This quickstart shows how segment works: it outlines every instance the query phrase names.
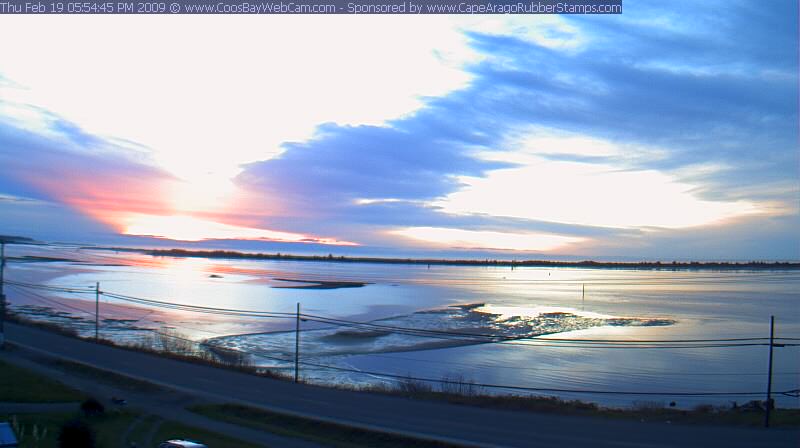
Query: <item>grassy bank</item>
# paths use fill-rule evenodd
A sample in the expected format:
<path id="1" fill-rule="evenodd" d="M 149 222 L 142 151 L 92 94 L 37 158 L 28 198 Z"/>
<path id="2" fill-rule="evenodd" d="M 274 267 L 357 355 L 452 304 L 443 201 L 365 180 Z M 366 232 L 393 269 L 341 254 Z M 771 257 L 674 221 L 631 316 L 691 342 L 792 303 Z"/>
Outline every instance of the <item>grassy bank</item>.
<path id="1" fill-rule="evenodd" d="M 118 409 L 106 410 L 98 415 L 84 416 L 76 403 L 74 412 L 0 413 L 0 421 L 10 421 L 20 442 L 20 448 L 56 448 L 58 444 L 58 435 L 62 426 L 71 420 L 83 420 L 95 434 L 96 446 L 100 448 L 114 448 L 135 442 L 139 447 L 151 447 L 162 441 L 175 438 L 190 438 L 199 440 L 215 448 L 256 448 L 256 446 L 229 437 L 154 416 L 145 416 L 135 411 Z M 86 395 L 55 381 L 24 368 L 0 361 L 0 402 L 37 403 L 77 402 L 87 399 Z M 50 361 L 51 364 L 64 371 L 129 390 L 155 392 L 163 390 L 157 386 L 79 364 L 60 361 Z"/>
<path id="2" fill-rule="evenodd" d="M 257 368 L 252 364 L 249 356 L 236 350 L 219 347 L 199 348 L 200 343 L 188 339 L 175 332 L 157 334 L 164 337 L 163 341 L 170 341 L 158 348 L 151 345 L 142 344 L 132 345 L 120 345 L 111 340 L 103 339 L 96 340 L 91 337 L 83 337 L 76 330 L 50 322 L 41 322 L 21 317 L 11 312 L 7 317 L 7 321 L 58 334 L 63 336 L 134 352 L 150 354 L 179 361 L 212 367 L 234 370 L 253 375 L 287 380 L 291 380 L 290 376 L 285 375 L 267 370 Z M 13 347 L 13 343 L 9 342 L 8 345 Z"/>
<path id="3" fill-rule="evenodd" d="M 741 426 L 763 426 L 765 412 L 761 401 L 752 401 L 735 405 L 718 405 L 702 404 L 690 409 L 675 409 L 664 402 L 652 401 L 635 401 L 630 408 L 609 408 L 578 400 L 565 400 L 555 397 L 520 395 L 489 395 L 480 393 L 479 389 L 463 379 L 461 383 L 448 385 L 449 390 L 443 391 L 434 389 L 432 385 L 409 380 L 403 381 L 396 387 L 374 386 L 356 390 L 421 400 L 446 402 L 452 404 L 516 411 L 595 417 L 632 419 L 642 421 L 694 424 L 703 424 Z M 800 409 L 791 409 L 780 408 L 771 410 L 770 426 L 783 426 L 800 427 Z"/>
<path id="4" fill-rule="evenodd" d="M 25 369 L 0 361 L 0 402 L 36 403 L 59 402 L 77 402 L 86 399 L 85 395 L 59 382 Z"/>
<path id="5" fill-rule="evenodd" d="M 285 415 L 233 404 L 201 405 L 190 407 L 189 410 L 213 419 L 294 438 L 301 438 L 322 443 L 328 446 L 344 448 L 369 448 L 373 447 L 390 448 L 412 447 L 427 448 L 438 448 L 457 447 L 454 445 L 417 439 L 355 428 Z"/>
<path id="6" fill-rule="evenodd" d="M 11 421 L 20 442 L 20 448 L 54 448 L 58 446 L 57 438 L 61 427 L 67 422 L 80 417 L 78 413 L 41 413 L 29 414 L 22 414 L 0 415 L 0 421 L 6 420 Z M 119 446 L 119 437 L 137 416 L 132 413 L 118 413 L 114 412 L 90 418 L 84 419 L 94 431 L 98 447 L 114 447 Z"/>
<path id="7" fill-rule="evenodd" d="M 139 447 L 150 448 L 165 440 L 188 437 L 215 448 L 256 448 L 256 446 L 198 428 L 187 426 L 180 423 L 153 417 L 144 418 L 136 412 L 111 411 L 99 416 L 85 418 L 75 413 L 0 414 L 0 421 L 11 421 L 20 440 L 20 448 L 56 448 L 58 444 L 58 436 L 61 426 L 74 419 L 83 419 L 95 433 L 96 447 L 101 448 L 116 448 L 122 446 L 128 446 L 134 441 Z"/>

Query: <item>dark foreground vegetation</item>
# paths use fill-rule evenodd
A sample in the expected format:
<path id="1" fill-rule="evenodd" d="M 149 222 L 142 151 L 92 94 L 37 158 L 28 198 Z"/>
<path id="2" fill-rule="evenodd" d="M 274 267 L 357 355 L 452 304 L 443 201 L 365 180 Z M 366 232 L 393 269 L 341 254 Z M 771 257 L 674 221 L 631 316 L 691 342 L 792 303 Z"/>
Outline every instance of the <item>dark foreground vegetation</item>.
<path id="1" fill-rule="evenodd" d="M 441 387 L 412 380 L 405 380 L 392 387 L 371 387 L 357 389 L 371 392 L 402 396 L 415 399 L 442 401 L 453 404 L 517 411 L 630 419 L 642 421 L 672 423 L 747 426 L 762 426 L 764 421 L 764 401 L 755 400 L 744 403 L 730 402 L 726 405 L 701 404 L 688 409 L 678 409 L 675 402 L 657 401 L 633 401 L 631 408 L 613 408 L 600 406 L 594 403 L 577 400 L 565 400 L 555 397 L 524 395 L 499 395 L 487 394 L 472 382 L 458 377 L 449 376 L 444 378 Z M 770 426 L 800 427 L 800 409 L 772 408 Z"/>
<path id="2" fill-rule="evenodd" d="M 103 448 L 135 446 L 145 448 L 155 447 L 161 441 L 190 435 L 215 448 L 256 448 L 256 446 L 202 429 L 184 425 L 177 422 L 161 419 L 155 416 L 146 416 L 138 412 L 130 410 L 112 409 L 88 415 L 77 407 L 75 412 L 51 412 L 8 414 L 0 414 L 0 421 L 9 421 L 19 439 L 21 448 Z"/>
<path id="3" fill-rule="evenodd" d="M 0 361 L 0 403 L 28 403 L 51 404 L 65 403 L 75 405 L 70 412 L 52 411 L 13 413 L 0 413 L 0 421 L 9 421 L 20 443 L 20 448 L 81 448 L 130 446 L 151 447 L 162 441 L 191 434 L 217 448 L 256 448 L 249 444 L 210 432 L 153 416 L 147 416 L 137 411 L 118 407 L 110 408 L 93 398 L 58 381 L 24 368 Z M 79 364 L 51 359 L 38 359 L 63 372 L 133 391 L 161 391 L 157 386 Z M 14 346 L 6 346 L 12 351 Z"/>
<path id="4" fill-rule="evenodd" d="M 330 446 L 346 448 L 374 447 L 395 448 L 407 447 L 428 448 L 446 448 L 459 446 L 440 442 L 418 439 L 374 431 L 370 431 L 337 424 L 323 422 L 265 411 L 245 406 L 230 404 L 206 405 L 191 406 L 189 410 L 213 419 L 294 438 L 302 438 Z"/>

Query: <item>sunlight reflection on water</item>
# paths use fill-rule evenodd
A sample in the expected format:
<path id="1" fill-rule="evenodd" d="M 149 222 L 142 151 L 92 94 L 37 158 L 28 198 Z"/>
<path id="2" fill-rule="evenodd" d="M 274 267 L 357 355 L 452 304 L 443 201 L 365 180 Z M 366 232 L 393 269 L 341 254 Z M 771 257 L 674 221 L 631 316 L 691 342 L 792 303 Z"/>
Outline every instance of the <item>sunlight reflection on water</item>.
<path id="1" fill-rule="evenodd" d="M 91 250 L 24 249 L 25 253 L 57 255 L 85 262 L 9 263 L 8 279 L 65 286 L 101 284 L 103 291 L 193 305 L 293 313 L 298 302 L 305 313 L 358 321 L 383 320 L 393 325 L 507 331 L 524 320 L 550 313 L 571 313 L 572 324 L 553 329 L 560 338 L 673 339 L 767 337 L 769 316 L 776 315 L 778 337 L 800 337 L 800 274 L 796 271 L 694 271 L 552 268 L 471 267 L 239 260 L 159 257 Z M 684 349 L 603 349 L 572 347 L 527 347 L 495 343 L 444 348 L 389 335 L 375 336 L 366 343 L 354 337 L 324 337 L 336 333 L 315 322 L 303 322 L 302 353 L 321 363 L 359 369 L 430 378 L 457 375 L 479 382 L 568 389 L 700 391 L 764 390 L 767 347 Z M 197 340 L 244 333 L 259 335 L 229 339 L 249 348 L 255 347 L 289 357 L 293 355 L 293 333 L 262 334 L 293 329 L 294 319 L 246 319 L 129 307 L 117 300 L 104 298 L 101 307 L 104 318 L 129 320 L 145 328 L 168 327 Z M 89 332 L 93 318 L 93 295 L 46 296 L 59 302 L 42 303 L 40 298 L 9 287 L 9 300 L 14 305 L 56 306 L 68 302 L 73 308 L 63 309 L 78 326 L 82 316 Z M 776 349 L 775 390 L 797 389 L 800 366 L 796 348 Z M 445 313 L 419 313 L 469 303 L 486 303 L 476 311 L 500 315 L 495 320 L 465 327 L 452 324 L 454 317 Z M 276 278 L 369 282 L 361 288 L 325 289 L 276 288 Z M 303 374 L 306 379 L 329 382 L 378 383 L 384 381 L 372 376 L 305 368 Z M 609 325 L 599 320 L 618 318 L 674 320 L 671 325 Z M 639 398 L 560 394 L 612 404 L 627 404 Z M 106 321 L 105 336 L 125 338 L 124 322 Z M 681 399 L 680 403 L 727 402 L 737 397 Z M 798 406 L 798 399 L 778 396 L 781 406 Z M 272 360 L 261 360 L 263 364 L 289 368 Z M 354 350 L 360 343 L 373 349 Z"/>

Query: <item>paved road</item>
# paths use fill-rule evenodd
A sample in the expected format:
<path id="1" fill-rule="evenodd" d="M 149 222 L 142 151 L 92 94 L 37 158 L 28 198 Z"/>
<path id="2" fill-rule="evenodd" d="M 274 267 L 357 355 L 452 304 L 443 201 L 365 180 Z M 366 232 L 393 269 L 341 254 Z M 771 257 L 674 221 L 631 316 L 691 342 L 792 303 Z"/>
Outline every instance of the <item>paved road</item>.
<path id="1" fill-rule="evenodd" d="M 507 447 L 654 447 L 732 447 L 800 448 L 800 429 L 773 429 L 677 425 L 597 418 L 554 415 L 486 409 L 325 388 L 293 383 L 183 362 L 83 341 L 16 324 L 6 324 L 6 337 L 10 342 L 72 360 L 176 389 L 185 393 L 217 401 L 238 403 L 278 412 L 364 428 L 476 446 Z"/>
<path id="2" fill-rule="evenodd" d="M 53 367 L 42 362 L 42 357 L 26 350 L 0 351 L 0 359 L 17 365 L 55 379 L 98 399 L 109 409 L 118 407 L 110 401 L 110 397 L 125 397 L 128 403 L 126 406 L 143 414 L 157 416 L 164 420 L 172 420 L 197 428 L 201 428 L 260 446 L 287 448 L 320 448 L 319 444 L 303 440 L 289 438 L 212 419 L 187 411 L 186 407 L 198 403 L 197 398 L 185 393 L 169 390 L 156 389 L 152 390 L 135 390 L 88 378 Z M 0 414 L 51 412 L 69 412 L 78 410 L 79 403 L 0 403 Z M 153 426 L 145 439 L 152 439 L 157 427 Z"/>

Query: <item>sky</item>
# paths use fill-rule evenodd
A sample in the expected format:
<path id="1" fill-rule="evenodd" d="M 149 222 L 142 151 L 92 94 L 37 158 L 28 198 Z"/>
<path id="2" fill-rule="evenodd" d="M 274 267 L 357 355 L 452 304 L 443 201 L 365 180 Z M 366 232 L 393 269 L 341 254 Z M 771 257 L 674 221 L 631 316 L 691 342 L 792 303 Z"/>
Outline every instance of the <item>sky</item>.
<path id="1" fill-rule="evenodd" d="M 798 147 L 798 7 L 796 1 L 638 1 L 626 3 L 622 16 L 588 16 L 1 16 L 0 26 L 0 233 L 44 240 L 137 246 L 218 247 L 281 252 L 463 257 L 724 260 L 800 260 L 800 151 Z"/>

